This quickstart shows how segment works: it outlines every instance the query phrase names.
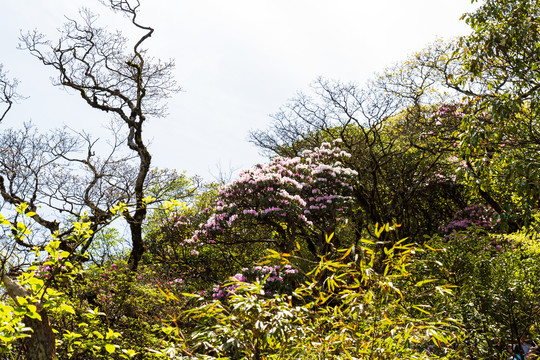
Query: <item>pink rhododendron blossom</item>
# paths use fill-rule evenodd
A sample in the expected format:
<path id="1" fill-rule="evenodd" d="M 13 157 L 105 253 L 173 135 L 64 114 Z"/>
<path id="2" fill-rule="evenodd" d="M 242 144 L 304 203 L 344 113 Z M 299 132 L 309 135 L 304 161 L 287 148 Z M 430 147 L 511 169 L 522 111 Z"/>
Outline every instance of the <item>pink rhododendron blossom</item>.
<path id="1" fill-rule="evenodd" d="M 242 274 L 240 273 L 233 276 L 233 278 L 237 281 L 242 282 L 246 281 L 247 278 Z"/>
<path id="2" fill-rule="evenodd" d="M 273 265 L 255 266 L 251 268 L 243 268 L 241 273 L 236 274 L 230 278 L 233 282 L 250 283 L 256 282 L 262 284 L 265 291 L 264 296 L 272 296 L 278 293 L 292 293 L 297 284 L 300 277 L 298 270 L 293 268 L 289 263 L 283 266 L 279 265 Z M 232 295 L 237 292 L 241 284 L 234 283 L 232 284 L 229 283 L 223 286 L 221 285 L 215 285 L 212 291 L 212 296 L 214 300 L 225 301 Z"/>
<path id="3" fill-rule="evenodd" d="M 291 229 L 313 229 L 313 224 L 318 224 L 317 229 L 333 232 L 338 213 L 350 210 L 352 190 L 351 184 L 357 175 L 355 171 L 342 165 L 342 160 L 351 156 L 331 143 L 324 143 L 312 150 L 303 151 L 301 156 L 291 158 L 277 157 L 267 164 L 260 164 L 240 173 L 237 179 L 221 188 L 218 192 L 219 197 L 212 210 L 212 214 L 194 235 L 198 238 L 210 243 L 224 232 L 242 228 L 246 221 L 258 223 L 278 229 L 283 229 L 281 224 L 285 223 L 287 231 Z"/>

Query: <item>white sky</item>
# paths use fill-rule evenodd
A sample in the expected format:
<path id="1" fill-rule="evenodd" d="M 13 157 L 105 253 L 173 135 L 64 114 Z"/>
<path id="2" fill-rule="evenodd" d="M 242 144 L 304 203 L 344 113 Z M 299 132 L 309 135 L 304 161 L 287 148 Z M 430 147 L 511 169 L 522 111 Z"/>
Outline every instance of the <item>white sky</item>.
<path id="1" fill-rule="evenodd" d="M 154 165 L 200 175 L 211 181 L 219 163 L 223 169 L 243 169 L 265 160 L 247 140 L 249 129 L 265 129 L 270 121 L 269 114 L 274 113 L 299 91 L 307 91 L 309 84 L 319 76 L 360 84 L 378 72 L 428 45 L 437 39 L 467 34 L 469 30 L 465 23 L 459 20 L 462 14 L 474 10 L 469 0 L 150 0 L 141 0 L 140 21 L 156 29 L 152 38 L 146 44 L 153 56 L 164 59 L 174 58 L 177 66 L 174 74 L 183 91 L 169 100 L 169 117 L 149 121 L 145 130 L 150 141 Z M 108 114 L 88 108 L 77 95 L 51 86 L 49 78 L 53 73 L 27 53 L 16 49 L 20 32 L 36 28 L 55 40 L 55 30 L 65 21 L 64 14 L 75 18 L 79 7 L 86 6 L 101 14 L 103 22 L 113 29 L 130 29 L 129 24 L 94 0 L 0 0 L 0 61 L 11 76 L 21 80 L 19 91 L 30 98 L 18 103 L 2 127 L 17 126 L 30 119 L 42 129 L 67 125 L 73 128 L 99 131 L 99 126 L 108 122 Z"/>

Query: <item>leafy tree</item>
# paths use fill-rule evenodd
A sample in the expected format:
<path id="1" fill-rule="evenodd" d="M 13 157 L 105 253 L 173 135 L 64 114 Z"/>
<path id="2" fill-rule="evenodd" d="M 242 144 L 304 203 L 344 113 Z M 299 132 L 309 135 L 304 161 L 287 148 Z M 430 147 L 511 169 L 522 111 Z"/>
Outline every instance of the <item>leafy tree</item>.
<path id="1" fill-rule="evenodd" d="M 539 139 L 538 128 L 538 27 L 539 8 L 537 2 L 525 0 L 516 1 L 496 0 L 485 0 L 477 10 L 464 16 L 465 22 L 471 26 L 472 33 L 449 45 L 439 47 L 432 54 L 438 55 L 425 58 L 421 65 L 434 70 L 442 86 L 457 92 L 466 99 L 461 110 L 465 115 L 460 132 L 461 157 L 468 162 L 464 169 L 476 192 L 501 215 L 511 230 L 516 231 L 521 225 L 530 223 L 532 213 L 538 206 L 539 191 L 538 154 Z"/>
<path id="2" fill-rule="evenodd" d="M 274 123 L 269 131 L 252 132 L 252 141 L 263 149 L 284 156 L 296 156 L 306 149 L 311 149 L 322 141 L 340 140 L 340 147 L 352 156 L 344 160 L 343 164 L 357 172 L 357 178 L 352 183 L 354 200 L 359 209 L 355 214 L 354 221 L 358 239 L 376 223 L 402 223 L 401 236 L 417 237 L 433 232 L 461 206 L 465 206 L 468 201 L 463 187 L 455 180 L 454 165 L 457 160 L 454 143 L 458 140 L 452 134 L 459 124 L 453 118 L 441 122 L 436 114 L 435 99 L 422 95 L 432 92 L 432 74 L 415 70 L 415 64 L 407 64 L 399 69 L 393 69 L 364 89 L 352 84 L 344 84 L 319 79 L 315 85 L 315 97 L 301 95 L 274 116 Z"/>

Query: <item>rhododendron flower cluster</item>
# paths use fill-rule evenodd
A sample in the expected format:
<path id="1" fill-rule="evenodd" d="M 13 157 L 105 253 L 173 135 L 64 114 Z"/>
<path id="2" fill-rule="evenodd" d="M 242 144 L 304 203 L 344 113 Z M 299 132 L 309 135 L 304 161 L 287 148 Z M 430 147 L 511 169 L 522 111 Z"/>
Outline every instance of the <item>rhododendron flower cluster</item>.
<path id="1" fill-rule="evenodd" d="M 440 105 L 436 112 L 433 113 L 432 118 L 436 126 L 442 126 L 450 119 L 454 120 L 458 119 L 460 120 L 467 115 L 460 109 L 467 104 L 460 102 L 457 103 L 444 103 Z"/>
<path id="2" fill-rule="evenodd" d="M 449 234 L 455 231 L 460 231 L 472 227 L 474 227 L 486 230 L 492 230 L 495 224 L 494 218 L 495 212 L 491 207 L 487 207 L 481 204 L 475 204 L 477 205 L 472 205 L 461 210 L 456 213 L 453 220 L 445 226 L 440 227 L 440 230 L 445 234 Z"/>
<path id="3" fill-rule="evenodd" d="M 241 272 L 235 275 L 230 278 L 234 283 L 224 286 L 219 285 L 214 287 L 212 293 L 213 300 L 223 300 L 234 294 L 240 285 L 239 283 L 258 282 L 264 284 L 265 296 L 272 296 L 277 293 L 291 293 L 298 282 L 298 270 L 294 268 L 289 264 L 284 265 L 264 266 L 257 266 L 250 268 L 243 268 Z"/>
<path id="4" fill-rule="evenodd" d="M 50 257 L 46 257 L 43 264 L 39 265 L 34 271 L 34 276 L 46 279 L 50 279 L 51 278 L 53 274 L 55 269 L 52 265 L 51 259 Z M 67 270 L 67 267 L 63 265 L 59 265 L 58 268 L 61 272 Z M 63 259 L 62 257 L 58 257 L 58 261 L 62 261 Z"/>
<path id="5" fill-rule="evenodd" d="M 469 241 L 471 234 L 464 234 L 463 231 L 469 229 L 478 229 L 490 232 L 488 237 L 489 243 L 482 250 L 490 250 L 500 252 L 504 252 L 509 248 L 514 248 L 514 244 L 509 238 L 502 236 L 494 235 L 500 222 L 500 218 L 495 217 L 496 213 L 491 207 L 480 204 L 476 204 L 465 208 L 456 213 L 453 220 L 445 226 L 439 228 L 444 234 L 445 241 Z"/>
<path id="6" fill-rule="evenodd" d="M 223 187 L 219 192 L 219 197 L 213 209 L 206 209 L 213 212 L 206 223 L 195 233 L 194 240 L 205 240 L 211 242 L 223 232 L 238 227 L 247 222 L 263 223 L 278 228 L 292 229 L 299 228 L 329 232 L 333 232 L 336 220 L 340 213 L 350 208 L 352 189 L 351 184 L 357 174 L 355 171 L 343 166 L 341 161 L 351 156 L 338 147 L 324 142 L 319 148 L 304 151 L 301 156 L 292 158 L 276 157 L 268 164 L 261 164 L 241 173 L 235 181 Z M 286 224 L 285 228 L 280 224 Z"/>
<path id="7" fill-rule="evenodd" d="M 53 268 L 49 265 L 41 265 L 34 271 L 34 275 L 37 277 L 48 279 L 52 276 L 51 275 Z"/>

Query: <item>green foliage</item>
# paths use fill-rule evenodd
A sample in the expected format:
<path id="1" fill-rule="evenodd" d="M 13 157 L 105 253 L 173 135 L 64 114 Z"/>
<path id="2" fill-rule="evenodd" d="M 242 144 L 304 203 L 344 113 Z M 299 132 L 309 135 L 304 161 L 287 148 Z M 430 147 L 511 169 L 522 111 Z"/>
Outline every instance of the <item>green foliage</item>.
<path id="1" fill-rule="evenodd" d="M 108 333 L 110 328 L 122 336 L 115 339 L 116 353 L 105 358 L 118 358 L 128 350 L 138 354 L 135 358 L 151 359 L 155 355 L 148 355 L 149 349 L 161 347 L 162 337 L 159 319 L 166 318 L 168 313 L 174 313 L 174 309 L 162 296 L 163 291 L 184 292 L 186 286 L 183 279 L 171 280 L 165 272 L 157 272 L 161 269 L 143 267 L 135 274 L 127 271 L 127 265 L 122 262 L 116 262 L 103 267 L 94 266 L 87 269 L 84 275 L 71 289 L 76 298 L 77 307 L 81 311 L 77 315 L 79 321 L 83 320 L 89 327 L 80 328 L 80 324 L 65 318 L 60 327 L 73 333 L 81 333 L 91 337 L 95 330 L 102 334 Z M 99 312 L 98 316 L 91 322 L 85 319 L 89 316 L 83 309 L 91 309 L 94 313 Z M 89 354 L 83 351 L 79 356 L 82 360 Z M 97 340 L 101 338 L 91 338 Z"/>
<path id="2" fill-rule="evenodd" d="M 31 335 L 31 328 L 25 326 L 25 325 L 22 321 L 27 310 L 23 307 L 16 308 L 2 301 L 0 304 L 0 339 L 1 343 L 0 350 L 0 354 L 4 354 L 8 355 L 12 353 L 12 349 L 15 343 L 20 339 Z"/>
<path id="3" fill-rule="evenodd" d="M 540 191 L 538 184 L 540 178 L 538 122 L 540 111 L 540 100 L 538 91 L 540 75 L 538 66 L 540 41 L 538 29 L 540 9 L 538 2 L 527 0 L 485 0 L 475 12 L 463 16 L 474 32 L 462 38 L 456 43 L 451 65 L 444 68 L 447 83 L 467 97 L 468 112 L 464 118 L 460 136 L 463 158 L 468 161 L 466 169 L 467 175 L 482 196 L 507 221 L 510 230 L 516 231 L 520 226 L 530 224 L 532 212 L 539 207 Z"/>
<path id="4" fill-rule="evenodd" d="M 13 300 L 0 303 L 0 315 L 3 319 L 0 329 L 0 352 L 11 358 L 17 357 L 21 349 L 20 339 L 33 335 L 36 329 L 24 325 L 32 319 L 48 323 L 50 316 L 54 331 L 59 335 L 57 341 L 57 350 L 61 358 L 72 359 L 109 359 L 113 358 L 124 359 L 132 358 L 135 352 L 119 345 L 121 334 L 110 329 L 99 317 L 104 314 L 99 312 L 98 308 L 89 309 L 67 294 L 73 295 L 74 284 L 85 274 L 80 267 L 71 263 L 72 253 L 60 250 L 60 242 L 54 238 L 44 247 L 45 255 L 36 248 L 34 252 L 36 265 L 30 266 L 14 280 L 3 278 L 4 286 Z M 93 234 L 89 223 L 75 222 L 70 240 L 74 243 L 81 243 Z M 20 238 L 31 235 L 31 231 L 25 223 L 19 222 L 12 236 Z M 14 287 L 25 296 L 13 296 Z M 26 216 L 30 218 L 33 214 L 26 212 Z M 30 322 L 31 326 L 35 326 L 35 322 Z M 20 210 L 24 213 L 24 206 Z M 3 226 L 10 226 L 8 222 Z M 7 282 L 11 284 L 9 288 Z"/>
<path id="5" fill-rule="evenodd" d="M 34 248 L 29 258 L 6 248 L 2 253 L 2 281 L 11 298 L 5 296 L 0 303 L 0 355 L 7 359 L 19 359 L 27 340 L 35 333 L 36 321 L 50 323 L 56 334 L 56 352 L 59 359 L 306 359 L 507 359 L 506 344 L 518 344 L 523 334 L 539 342 L 540 257 L 538 209 L 540 205 L 540 142 L 539 3 L 529 0 L 487 0 L 473 13 L 464 17 L 474 32 L 451 45 L 435 45 L 407 62 L 389 70 L 364 89 L 348 84 L 319 80 L 315 86 L 316 99 L 301 95 L 277 115 L 274 130 L 254 134 L 256 144 L 279 155 L 269 166 L 260 165 L 230 185 L 210 184 L 201 189 L 198 179 L 168 171 L 150 171 L 149 190 L 137 199 L 137 213 L 149 212 L 144 227 L 144 241 L 137 242 L 139 255 L 146 251 L 137 272 L 129 272 L 122 246 L 125 240 L 116 230 L 87 222 L 65 223 L 50 241 Z M 9 219 L 0 215 L 5 241 L 23 246 L 32 235 L 32 221 L 40 222 L 32 207 L 21 204 Z M 326 164 L 319 157 L 334 140 L 346 152 Z M 132 202 L 113 207 L 104 216 L 131 216 Z M 462 99 L 458 101 L 442 89 L 456 91 Z M 19 293 L 7 289 L 9 284 L 18 286 Z M 260 262 L 265 249 L 271 254 Z"/>
<path id="6" fill-rule="evenodd" d="M 309 274 L 308 281 L 298 287 L 292 295 L 276 295 L 267 298 L 262 283 L 235 282 L 235 291 L 224 301 L 208 301 L 198 295 L 184 294 L 196 304 L 183 313 L 186 322 L 190 322 L 195 329 L 182 331 L 182 338 L 185 342 L 183 351 L 192 354 L 190 358 L 237 359 L 385 359 L 395 358 L 418 359 L 459 357 L 448 347 L 457 338 L 453 332 L 458 328 L 453 320 L 445 317 L 436 309 L 419 301 L 431 297 L 446 297 L 450 292 L 449 286 L 434 279 L 420 280 L 415 273 L 413 260 L 420 248 L 402 242 L 385 250 L 384 270 L 378 273 L 373 266 L 376 258 L 381 254 L 374 253 L 372 241 L 364 240 L 362 246 L 339 250 L 340 258 L 332 260 L 322 257 Z M 280 259 L 285 265 L 296 256 L 276 253 L 269 258 Z"/>
<path id="7" fill-rule="evenodd" d="M 74 332 L 64 329 L 62 336 L 62 340 L 59 341 L 59 351 L 64 358 L 75 359 L 111 359 L 115 358 L 120 359 L 130 359 L 134 357 L 136 353 L 134 350 L 121 348 L 118 344 L 121 334 L 105 327 L 100 318 L 106 315 L 95 308 L 94 310 L 88 309 L 86 313 L 81 314 L 80 320 L 77 324 Z"/>
<path id="8" fill-rule="evenodd" d="M 456 285 L 453 297 L 448 297 L 439 305 L 449 316 L 457 319 L 461 322 L 466 335 L 462 345 L 471 358 L 487 358 L 496 354 L 502 355 L 506 349 L 505 344 L 518 343 L 522 333 L 533 335 L 532 329 L 538 328 L 537 312 L 540 295 L 540 268 L 538 249 L 530 250 L 530 236 L 524 233 L 511 235 L 491 235 L 477 228 L 455 233 L 444 240 L 436 237 L 431 240 L 430 246 L 437 248 L 437 252 L 432 252 L 425 254 L 431 259 L 428 274 L 443 279 Z"/>

